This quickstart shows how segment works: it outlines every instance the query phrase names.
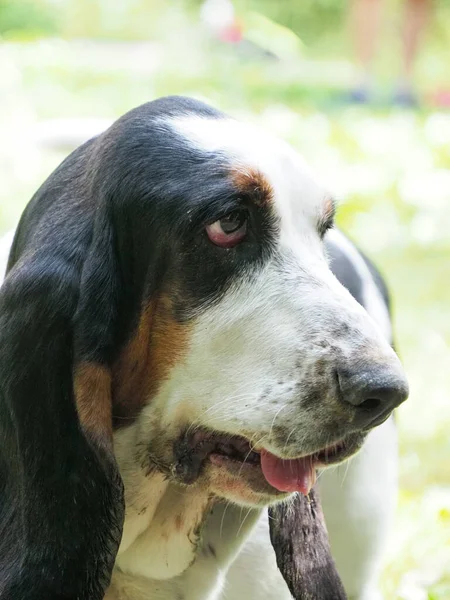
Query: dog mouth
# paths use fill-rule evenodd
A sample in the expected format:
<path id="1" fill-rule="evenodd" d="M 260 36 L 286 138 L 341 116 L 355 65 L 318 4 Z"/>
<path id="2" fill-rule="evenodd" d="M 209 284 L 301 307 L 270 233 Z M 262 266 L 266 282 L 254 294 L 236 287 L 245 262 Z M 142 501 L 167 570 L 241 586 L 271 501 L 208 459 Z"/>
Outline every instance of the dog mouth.
<path id="1" fill-rule="evenodd" d="M 254 487 L 263 487 L 265 492 L 274 494 L 298 492 L 307 495 L 315 483 L 317 470 L 341 462 L 356 452 L 360 447 L 365 436 L 353 434 L 342 439 L 333 444 L 320 448 L 316 452 L 293 459 L 282 458 L 261 447 L 253 446 L 249 440 L 243 437 L 197 430 L 193 435 L 183 437 L 175 451 L 177 459 L 173 469 L 173 474 L 187 484 L 195 482 L 202 470 L 211 465 L 215 468 L 222 469 L 235 478 L 251 481 Z"/>

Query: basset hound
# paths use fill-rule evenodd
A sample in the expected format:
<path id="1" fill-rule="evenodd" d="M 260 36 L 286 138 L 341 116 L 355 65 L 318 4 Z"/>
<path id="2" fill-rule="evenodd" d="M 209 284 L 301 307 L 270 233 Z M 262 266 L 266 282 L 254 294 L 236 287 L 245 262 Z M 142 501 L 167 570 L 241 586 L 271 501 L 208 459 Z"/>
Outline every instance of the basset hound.
<path id="1" fill-rule="evenodd" d="M 302 546 L 297 535 L 323 537 L 318 525 L 304 526 L 298 506 L 320 518 L 320 494 L 334 559 L 348 597 L 369 598 L 395 492 L 396 445 L 391 413 L 408 396 L 408 386 L 398 358 L 391 346 L 386 290 L 372 264 L 333 225 L 336 202 L 291 146 L 200 102 L 182 97 L 168 97 L 148 103 L 127 113 L 103 133 L 76 149 L 41 186 L 25 210 L 15 234 L 0 298 L 0 600 L 281 600 L 292 597 L 333 599 L 346 597 L 338 577 L 334 586 L 302 594 L 302 548 L 307 546 L 311 570 L 329 576 L 334 566 L 308 539 Z M 326 469 L 352 457 L 342 468 Z"/>

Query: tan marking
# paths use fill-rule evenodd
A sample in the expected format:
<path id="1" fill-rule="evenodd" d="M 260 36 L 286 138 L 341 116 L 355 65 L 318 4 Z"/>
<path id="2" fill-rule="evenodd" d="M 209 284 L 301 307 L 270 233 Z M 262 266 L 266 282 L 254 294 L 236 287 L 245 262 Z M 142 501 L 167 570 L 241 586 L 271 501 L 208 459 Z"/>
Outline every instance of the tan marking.
<path id="1" fill-rule="evenodd" d="M 258 206 L 263 206 L 272 201 L 274 194 L 272 186 L 264 175 L 258 169 L 252 168 L 242 168 L 242 167 L 233 171 L 232 178 L 234 184 L 242 194 L 246 196 Z"/>
<path id="2" fill-rule="evenodd" d="M 190 325 L 176 322 L 173 317 L 172 303 L 168 297 L 163 296 L 148 304 L 142 313 L 136 330 L 113 366 L 113 416 L 124 419 L 124 425 L 127 418 L 133 418 L 157 391 L 162 382 L 167 379 L 171 370 L 182 357 L 186 351 L 190 332 Z"/>
<path id="3" fill-rule="evenodd" d="M 112 444 L 111 390 L 111 375 L 109 369 L 104 366 L 86 361 L 79 364 L 75 367 L 73 376 L 75 401 L 81 426 L 91 438 L 101 445 L 111 448 Z"/>
<path id="4" fill-rule="evenodd" d="M 115 586 L 115 582 L 114 580 L 117 574 L 113 573 L 112 582 L 111 580 L 111 585 L 106 592 L 106 595 L 104 596 L 104 600 L 120 600 L 117 589 Z"/>

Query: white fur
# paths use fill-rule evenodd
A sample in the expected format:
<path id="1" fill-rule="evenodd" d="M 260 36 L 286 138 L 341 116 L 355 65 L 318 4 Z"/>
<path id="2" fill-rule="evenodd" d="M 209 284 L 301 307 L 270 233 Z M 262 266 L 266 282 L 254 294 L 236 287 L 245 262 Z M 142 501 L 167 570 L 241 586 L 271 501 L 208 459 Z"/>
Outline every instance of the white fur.
<path id="1" fill-rule="evenodd" d="M 257 167 L 270 182 L 274 190 L 275 209 L 280 221 L 280 234 L 274 259 L 257 273 L 253 272 L 232 288 L 218 305 L 202 311 L 196 318 L 188 355 L 174 369 L 150 407 L 143 412 L 141 421 L 153 419 L 155 408 L 160 408 L 163 429 L 173 428 L 180 412 L 187 425 L 197 423 L 209 428 L 250 437 L 257 443 L 263 435 L 265 447 L 273 452 L 285 452 L 287 456 L 298 455 L 298 448 L 278 448 L 270 436 L 273 423 L 306 430 L 305 416 L 293 394 L 293 387 L 303 381 L 305 371 L 320 358 L 328 358 L 331 350 L 317 343 L 330 339 L 348 360 L 362 360 L 360 344 L 366 342 L 374 359 L 393 364 L 399 363 L 397 358 L 365 311 L 339 283 L 329 269 L 316 228 L 316 223 L 327 195 L 295 152 L 287 145 L 234 120 L 204 119 L 195 116 L 169 120 L 170 124 L 202 149 L 218 151 L 238 161 L 242 168 Z M 260 399 L 267 388 L 272 388 L 271 396 L 272 404 L 261 410 Z M 340 336 L 335 330 L 351 324 L 352 336 Z M 295 366 L 300 359 L 302 363 L 301 370 Z"/>
<path id="2" fill-rule="evenodd" d="M 337 351 L 349 361 L 362 360 L 361 347 L 371 349 L 367 359 L 398 366 L 398 360 L 380 332 L 389 333 L 376 292 L 362 260 L 339 238 L 365 282 L 365 299 L 379 328 L 330 272 L 315 225 L 328 195 L 291 147 L 234 120 L 184 117 L 160 123 L 173 128 L 198 148 L 220 152 L 239 169 L 258 168 L 274 189 L 274 207 L 281 227 L 272 260 L 258 271 L 251 271 L 233 286 L 219 303 L 193 314 L 193 327 L 186 356 L 178 362 L 148 407 L 144 408 L 136 422 L 115 434 L 115 450 L 126 491 L 126 518 L 123 537 L 107 600 L 287 600 L 290 596 L 277 568 L 268 535 L 266 511 L 257 507 L 265 503 L 245 488 L 245 481 L 240 488 L 212 468 L 195 485 L 184 488 L 154 472 L 148 476 L 136 448 L 153 439 L 173 441 L 185 427 L 203 427 L 245 437 L 284 457 L 303 455 L 319 449 L 313 446 L 329 416 L 326 408 L 304 411 L 301 396 L 314 379 L 314 368 L 319 358 L 332 364 Z M 376 573 L 371 566 L 371 553 L 378 554 L 387 519 L 378 496 L 391 496 L 395 486 L 395 439 L 390 422 L 372 433 L 365 449 L 347 465 L 321 475 L 321 491 L 335 557 L 346 585 L 355 598 L 361 599 Z M 351 336 L 344 333 L 351 326 Z"/>
<path id="3" fill-rule="evenodd" d="M 378 590 L 378 579 L 382 565 L 382 557 L 396 504 L 398 479 L 397 436 L 395 425 L 392 418 L 371 433 L 360 453 L 342 465 L 322 471 L 319 480 L 319 487 L 333 554 L 349 598 L 356 600 L 380 600 L 381 596 Z M 223 600 L 236 600 L 241 597 L 253 600 L 287 600 L 290 595 L 278 570 L 269 537 L 267 516 L 265 512 L 228 574 Z M 362 281 L 364 302 L 370 315 L 390 343 L 392 334 L 388 312 L 366 264 L 350 241 L 337 230 L 332 230 L 329 235 L 351 261 Z M 255 574 L 251 579 L 248 573 Z M 255 582 L 261 582 L 255 588 Z"/>

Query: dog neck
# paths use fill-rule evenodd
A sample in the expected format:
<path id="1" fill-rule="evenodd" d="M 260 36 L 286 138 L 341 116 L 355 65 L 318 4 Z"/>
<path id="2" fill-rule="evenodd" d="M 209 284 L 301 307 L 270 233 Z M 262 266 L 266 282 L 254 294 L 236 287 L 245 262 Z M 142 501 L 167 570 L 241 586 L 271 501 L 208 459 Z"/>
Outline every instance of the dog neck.
<path id="1" fill-rule="evenodd" d="M 167 579 L 175 577 L 184 572 L 195 559 L 200 543 L 202 526 L 213 505 L 213 501 L 207 491 L 198 486 L 185 487 L 169 482 L 164 475 L 156 471 L 149 474 L 129 463 L 120 465 L 125 488 L 126 514 L 122 540 L 117 559 L 116 564 L 122 571 L 153 579 Z"/>
<path id="2" fill-rule="evenodd" d="M 224 575 L 261 513 L 261 509 L 246 509 L 212 496 L 207 488 L 199 484 L 184 486 L 170 482 L 167 477 L 156 469 L 148 473 L 136 456 L 136 443 L 135 434 L 132 427 L 115 435 L 115 451 L 125 488 L 126 515 L 121 543 L 117 557 L 111 586 L 105 598 L 109 600 L 148 600 L 181 597 L 191 600 L 201 600 L 208 597 L 212 589 L 220 589 Z"/>

